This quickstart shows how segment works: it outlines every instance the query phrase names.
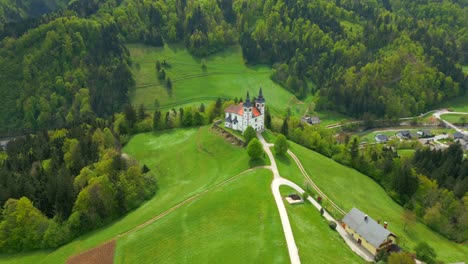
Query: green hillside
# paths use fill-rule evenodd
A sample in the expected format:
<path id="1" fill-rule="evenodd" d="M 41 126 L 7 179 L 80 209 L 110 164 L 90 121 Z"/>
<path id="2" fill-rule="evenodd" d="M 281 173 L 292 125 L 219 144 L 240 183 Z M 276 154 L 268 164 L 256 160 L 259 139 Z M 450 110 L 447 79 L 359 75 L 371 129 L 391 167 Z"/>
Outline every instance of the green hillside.
<path id="1" fill-rule="evenodd" d="M 296 104 L 295 97 L 270 79 L 271 68 L 264 66 L 249 67 L 244 64 L 240 47 L 236 46 L 230 47 L 219 53 L 205 58 L 206 71 L 202 67 L 202 60 L 190 55 L 187 49 L 179 45 L 165 45 L 162 49 L 138 44 L 127 45 L 133 64 L 132 70 L 136 81 L 136 88 L 131 97 L 132 105 L 137 106 L 142 104 L 149 109 L 154 108 L 154 103 L 157 98 L 161 106 L 171 104 L 168 108 L 176 108 L 189 104 L 194 104 L 198 106 L 203 103 L 213 102 L 217 97 L 230 98 L 245 98 L 247 90 L 252 97 L 258 94 L 259 87 L 263 87 L 264 97 L 274 113 L 283 113 L 287 106 Z M 163 68 L 172 82 L 172 95 L 168 94 L 164 81 L 160 82 L 157 77 L 156 64 L 158 60 L 162 63 L 165 59 L 169 66 Z"/>
<path id="2" fill-rule="evenodd" d="M 312 179 L 326 195 L 345 211 L 349 211 L 351 208 L 356 207 L 365 212 L 373 218 L 388 222 L 390 230 L 400 237 L 400 245 L 407 250 L 413 250 L 417 243 L 425 241 L 431 245 L 436 251 L 438 258 L 444 261 L 454 262 L 466 260 L 468 256 L 468 245 L 464 245 L 451 242 L 419 222 L 407 227 L 407 231 L 404 231 L 402 218 L 403 208 L 390 198 L 383 189 L 377 183 L 367 176 L 360 173 L 353 169 L 344 166 L 317 153 L 307 149 L 294 143 L 290 142 L 291 149 L 297 156 Z M 282 176 L 292 180 L 300 185 L 305 186 L 305 181 L 301 173 L 290 156 L 276 160 Z"/>
<path id="3" fill-rule="evenodd" d="M 141 224 L 190 197 L 242 172 L 249 168 L 248 156 L 243 148 L 232 145 L 214 132 L 208 127 L 202 127 L 198 129 L 182 129 L 159 133 L 147 133 L 134 136 L 124 149 L 124 151 L 149 167 L 157 177 L 158 185 L 158 190 L 155 196 L 137 209 L 111 224 L 100 229 L 86 234 L 55 250 L 40 251 L 10 255 L 4 254 L 0 256 L 0 263 L 30 263 L 34 264 L 43 263 L 64 263 L 68 257 L 80 253 L 133 228 Z"/>
<path id="4" fill-rule="evenodd" d="M 244 261 L 259 263 L 287 263 L 289 258 L 279 216 L 270 188 L 272 176 L 270 171 L 263 169 L 244 174 L 226 185 L 206 195 L 194 202 L 180 208 L 168 216 L 140 231 L 118 240 L 115 258 L 115 263 L 208 263 L 219 259 L 224 263 L 240 263 Z"/>
<path id="5" fill-rule="evenodd" d="M 298 246 L 301 263 L 362 263 L 366 263 L 364 260 L 352 251 L 337 232 L 330 229 L 327 220 L 321 216 L 318 210 L 309 203 L 301 205 L 291 205 L 287 203 L 285 205 L 288 213 L 296 244 Z M 283 197 L 292 193 L 298 193 L 289 186 L 281 186 L 280 191 Z"/>

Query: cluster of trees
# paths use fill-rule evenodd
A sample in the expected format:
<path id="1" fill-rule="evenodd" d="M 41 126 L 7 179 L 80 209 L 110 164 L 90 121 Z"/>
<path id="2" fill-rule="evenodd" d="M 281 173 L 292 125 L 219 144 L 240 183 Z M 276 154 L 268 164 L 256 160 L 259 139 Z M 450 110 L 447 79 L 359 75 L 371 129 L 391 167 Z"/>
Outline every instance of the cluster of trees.
<path id="1" fill-rule="evenodd" d="M 50 13 L 56 10 L 65 6 L 68 0 L 46 0 L 24 1 L 4 0 L 0 0 L 0 31 L 2 31 L 4 27 L 7 27 L 15 23 L 25 20 L 33 18 L 38 17 L 44 14 Z"/>
<path id="2" fill-rule="evenodd" d="M 237 36 L 234 26 L 233 21 L 235 17 L 232 10 L 232 1 L 186 1 L 182 0 L 168 1 L 154 1 L 132 0 L 126 2 L 119 7 L 110 12 L 121 29 L 124 36 L 128 41 L 133 42 L 138 41 L 157 46 L 163 45 L 163 39 L 168 42 L 175 42 L 184 41 L 190 52 L 195 55 L 200 56 L 204 56 L 218 51 L 222 49 L 227 45 L 235 44 L 237 40 Z"/>
<path id="3" fill-rule="evenodd" d="M 317 126 L 304 125 L 299 119 L 292 118 L 286 118 L 283 123 L 274 122 L 272 127 L 274 131 L 283 133 L 293 141 L 333 159 L 338 162 L 351 167 L 369 176 L 379 183 L 393 199 L 412 212 L 432 229 L 455 241 L 465 241 L 468 237 L 468 189 L 467 180 L 468 176 L 467 161 L 463 159 L 463 153 L 459 144 L 453 144 L 445 151 L 432 151 L 421 146 L 410 146 L 414 148 L 419 148 L 412 159 L 402 159 L 398 156 L 397 149 L 407 143 L 397 143 L 387 146 L 379 144 L 361 147 L 357 137 L 351 138 L 345 135 L 336 138 L 333 131 Z"/>
<path id="4" fill-rule="evenodd" d="M 128 52 L 118 36 L 118 28 L 113 20 L 91 20 L 72 17 L 59 18 L 38 27 L 17 39 L 8 37 L 2 40 L 0 47 L 0 70 L 3 76 L 0 86 L 0 134 L 23 134 L 46 129 L 68 127 L 81 122 L 93 120 L 95 116 L 106 117 L 121 109 L 121 105 L 126 103 L 129 90 L 135 85 L 129 67 Z"/>
<path id="5" fill-rule="evenodd" d="M 1 153 L 0 172 L 0 203 L 4 206 L 0 210 L 0 252 L 8 252 L 60 246 L 73 238 L 87 231 L 103 225 L 136 207 L 156 192 L 156 181 L 146 166 L 141 166 L 135 161 L 122 156 L 120 150 L 120 143 L 113 133 L 107 121 L 96 119 L 90 124 L 83 123 L 72 128 L 49 131 L 18 138 L 8 144 L 5 152 Z"/>

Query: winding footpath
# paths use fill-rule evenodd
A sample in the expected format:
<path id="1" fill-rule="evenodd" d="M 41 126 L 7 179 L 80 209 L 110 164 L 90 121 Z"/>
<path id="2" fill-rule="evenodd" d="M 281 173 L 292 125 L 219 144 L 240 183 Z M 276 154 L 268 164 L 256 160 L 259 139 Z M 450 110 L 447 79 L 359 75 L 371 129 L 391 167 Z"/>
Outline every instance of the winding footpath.
<path id="1" fill-rule="evenodd" d="M 300 264 L 299 252 L 295 242 L 292 230 L 284 203 L 279 190 L 279 187 L 284 184 L 284 181 L 288 181 L 280 176 L 274 157 L 270 149 L 273 145 L 266 142 L 261 133 L 257 132 L 258 137 L 263 146 L 264 151 L 268 156 L 271 162 L 270 169 L 273 173 L 274 177 L 271 186 L 272 192 L 279 212 L 282 225 L 286 240 L 291 263 L 294 264 Z"/>
<path id="2" fill-rule="evenodd" d="M 269 168 L 273 173 L 274 177 L 271 186 L 272 191 L 280 216 L 284 234 L 286 239 L 290 259 L 292 264 L 300 263 L 299 251 L 295 242 L 292 230 L 284 203 L 279 190 L 280 186 L 285 185 L 291 187 L 301 194 L 305 192 L 303 189 L 296 184 L 280 176 L 274 157 L 270 149 L 274 145 L 266 142 L 261 133 L 256 132 L 258 137 L 263 146 L 264 151 L 268 156 L 271 162 L 271 166 Z M 336 230 L 344 240 L 351 250 L 368 262 L 372 262 L 374 258 L 370 253 L 356 243 L 347 233 L 341 225 L 337 224 Z M 313 182 L 305 170 L 297 157 L 288 149 L 288 153 L 292 158 L 300 169 L 304 177 L 311 183 L 315 190 L 325 198 L 329 200 L 332 206 L 341 213 L 345 215 L 345 212 L 330 200 Z M 310 196 L 306 199 L 320 211 L 323 207 Z M 328 212 L 324 211 L 323 215 L 326 220 L 337 222 Z"/>

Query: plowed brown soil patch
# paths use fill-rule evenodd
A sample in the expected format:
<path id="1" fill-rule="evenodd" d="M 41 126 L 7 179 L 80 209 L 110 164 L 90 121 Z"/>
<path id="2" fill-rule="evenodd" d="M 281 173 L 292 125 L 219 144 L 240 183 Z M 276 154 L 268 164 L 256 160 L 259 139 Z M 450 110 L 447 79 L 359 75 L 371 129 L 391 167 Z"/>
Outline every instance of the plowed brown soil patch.
<path id="1" fill-rule="evenodd" d="M 113 264 L 114 253 L 115 249 L 116 242 L 117 241 L 113 240 L 109 242 L 100 246 L 96 247 L 78 255 L 70 257 L 67 261 L 67 264 Z"/>

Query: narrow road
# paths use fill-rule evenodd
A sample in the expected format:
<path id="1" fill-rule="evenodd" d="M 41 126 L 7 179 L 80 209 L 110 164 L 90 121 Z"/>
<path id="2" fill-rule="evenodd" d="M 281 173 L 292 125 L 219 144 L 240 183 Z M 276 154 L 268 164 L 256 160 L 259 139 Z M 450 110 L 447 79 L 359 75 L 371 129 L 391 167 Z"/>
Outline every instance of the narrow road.
<path id="1" fill-rule="evenodd" d="M 356 242 L 344 229 L 324 208 L 324 218 L 328 221 L 333 221 L 337 223 L 336 230 L 344 240 L 351 250 L 368 262 L 374 262 L 374 257 L 369 252 L 356 243 Z M 305 170 L 299 160 L 292 151 L 288 150 L 288 154 L 292 157 L 301 171 L 303 175 L 309 182 L 313 187 L 321 196 L 329 201 L 332 207 L 344 216 L 347 213 L 339 207 L 322 192 L 313 182 L 310 177 Z M 281 179 L 281 185 L 286 185 L 293 188 L 300 193 L 304 193 L 304 190 L 294 183 L 288 180 Z M 310 196 L 306 199 L 320 211 L 322 208 L 322 206 Z"/>
<path id="2" fill-rule="evenodd" d="M 279 190 L 279 187 L 284 184 L 285 179 L 280 176 L 274 157 L 270 149 L 273 144 L 267 143 L 260 132 L 256 132 L 258 137 L 263 146 L 265 152 L 268 156 L 271 162 L 270 168 L 272 171 L 274 176 L 273 181 L 271 185 L 271 189 L 279 212 L 282 225 L 287 244 L 290 260 L 292 264 L 300 264 L 300 259 L 298 249 L 295 242 L 292 230 L 284 203 Z"/>
<path id="3" fill-rule="evenodd" d="M 291 261 L 291 263 L 300 263 L 300 260 L 297 247 L 295 243 L 294 238 L 287 213 L 286 209 L 279 190 L 280 186 L 285 185 L 294 189 L 301 194 L 305 192 L 303 189 L 296 184 L 280 176 L 274 157 L 270 149 L 270 147 L 275 145 L 267 143 L 261 134 L 257 132 L 258 137 L 263 146 L 264 151 L 265 151 L 270 159 L 271 163 L 270 169 L 273 171 L 274 177 L 271 187 L 280 215 L 284 233 L 286 238 L 289 253 Z M 344 240 L 351 250 L 368 262 L 374 261 L 374 257 L 369 252 L 359 245 L 354 240 L 344 229 L 328 212 L 324 211 L 323 217 L 328 221 L 333 221 L 337 223 L 336 230 Z M 288 150 L 288 153 L 293 159 L 303 175 L 320 195 L 329 201 L 332 206 L 341 214 L 346 215 L 345 211 L 340 208 L 323 193 L 313 182 L 294 153 Z M 312 197 L 308 196 L 307 200 L 319 210 L 323 207 L 316 201 Z"/>
<path id="4" fill-rule="evenodd" d="M 446 125 L 454 129 L 458 132 L 464 133 L 466 136 L 466 132 L 458 127 L 447 121 L 443 120 L 440 116 L 444 114 L 468 114 L 468 113 L 464 112 L 451 112 L 447 110 L 439 110 L 433 114 L 433 116 L 441 121 Z"/>

